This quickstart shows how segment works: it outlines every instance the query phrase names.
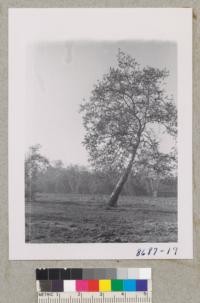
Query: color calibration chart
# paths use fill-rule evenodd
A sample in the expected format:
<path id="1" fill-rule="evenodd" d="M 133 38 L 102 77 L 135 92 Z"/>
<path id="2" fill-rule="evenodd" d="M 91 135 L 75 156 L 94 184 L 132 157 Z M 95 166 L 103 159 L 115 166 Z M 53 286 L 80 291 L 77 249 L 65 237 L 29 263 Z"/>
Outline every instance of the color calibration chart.
<path id="1" fill-rule="evenodd" d="M 47 268 L 45 269 L 36 269 L 36 286 L 38 294 L 38 303 L 133 303 L 152 303 L 152 289 L 151 268 L 87 268 L 83 269 L 79 268 Z"/>

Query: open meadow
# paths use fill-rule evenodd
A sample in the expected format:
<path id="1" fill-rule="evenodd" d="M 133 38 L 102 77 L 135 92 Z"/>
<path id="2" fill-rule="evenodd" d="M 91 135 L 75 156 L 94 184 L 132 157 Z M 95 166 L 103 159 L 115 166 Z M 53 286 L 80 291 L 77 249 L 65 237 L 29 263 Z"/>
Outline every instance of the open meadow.
<path id="1" fill-rule="evenodd" d="M 37 202 L 26 202 L 26 242 L 35 243 L 92 243 L 99 242 L 103 243 L 114 242 L 177 242 L 177 198 L 173 197 L 163 197 L 153 198 L 149 197 L 123 196 L 120 197 L 118 207 L 112 208 L 108 208 L 106 203 L 108 196 L 102 196 L 63 194 L 39 194 L 37 198 Z"/>

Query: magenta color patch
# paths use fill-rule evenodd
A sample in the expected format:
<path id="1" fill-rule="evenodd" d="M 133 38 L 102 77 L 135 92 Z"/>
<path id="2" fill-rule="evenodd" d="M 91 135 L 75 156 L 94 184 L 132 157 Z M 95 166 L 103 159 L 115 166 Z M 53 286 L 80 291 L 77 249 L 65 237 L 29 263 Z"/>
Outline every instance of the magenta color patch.
<path id="1" fill-rule="evenodd" d="M 76 291 L 80 291 L 78 292 L 83 291 L 88 291 L 88 280 L 76 280 Z"/>

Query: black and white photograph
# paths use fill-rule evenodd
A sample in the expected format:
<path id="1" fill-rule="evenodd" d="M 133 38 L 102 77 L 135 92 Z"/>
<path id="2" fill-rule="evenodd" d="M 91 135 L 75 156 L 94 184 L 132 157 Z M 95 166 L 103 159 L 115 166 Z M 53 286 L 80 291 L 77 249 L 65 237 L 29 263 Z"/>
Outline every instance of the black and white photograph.
<path id="1" fill-rule="evenodd" d="M 26 122 L 25 183 L 25 196 L 26 242 L 37 243 L 92 242 L 177 242 L 177 109 L 176 105 L 177 69 L 177 45 L 171 42 L 122 41 L 112 42 L 66 42 L 60 43 L 42 43 L 31 46 L 27 55 L 27 101 L 25 107 Z"/>
<path id="2" fill-rule="evenodd" d="M 103 245 L 101 249 L 109 250 L 109 244 L 120 244 L 126 259 L 126 244 L 133 245 L 137 257 L 138 249 L 150 249 L 142 252 L 142 256 L 151 252 L 151 243 L 156 247 L 161 247 L 157 257 L 154 249 L 154 258 L 176 258 L 184 255 L 184 251 L 178 251 L 180 242 L 183 249 L 186 239 L 192 237 L 191 219 L 190 212 L 192 208 L 191 191 L 191 141 L 191 71 L 190 44 L 187 50 L 183 35 L 190 37 L 189 23 L 190 15 L 176 10 L 143 10 L 146 15 L 146 25 L 139 26 L 142 10 L 112 10 L 117 13 L 112 15 L 111 10 L 105 10 L 105 19 L 102 23 L 102 10 L 70 10 L 41 10 L 30 10 L 12 11 L 10 25 L 11 31 L 10 40 L 11 92 L 10 120 L 12 133 L 10 166 L 18 180 L 12 178 L 16 189 L 20 190 L 20 217 L 16 219 L 13 209 L 16 190 L 12 190 L 10 206 L 11 223 L 21 219 L 20 228 L 20 238 L 29 252 L 32 246 L 39 247 L 50 244 L 54 249 L 52 256 L 56 257 L 56 244 L 67 245 L 66 250 L 74 244 Z M 80 28 L 69 31 L 70 25 L 74 24 L 73 16 L 85 20 L 86 24 L 79 37 Z M 189 227 L 184 239 L 183 218 L 188 219 Z M 155 28 L 156 22 L 153 17 L 160 13 L 164 16 L 158 20 L 160 26 Z M 21 28 L 25 22 L 27 26 L 22 37 L 16 28 Z M 118 20 L 127 17 L 127 21 L 120 27 Z M 108 252 L 110 258 L 116 257 L 114 250 Z M 113 23 L 106 33 L 106 26 L 112 19 Z M 184 256 L 191 256 L 191 245 Z M 176 30 L 171 29 L 176 20 L 178 24 Z M 57 22 L 54 30 L 51 23 L 52 19 Z M 188 32 L 180 31 L 184 23 Z M 85 246 L 85 259 L 87 256 L 86 250 L 91 246 Z M 40 31 L 39 23 L 45 27 Z M 172 24 L 167 21 L 171 15 Z M 89 30 L 91 23 L 95 26 Z M 130 23 L 134 29 L 132 34 Z M 12 244 L 12 252 L 16 245 Z M 127 255 L 131 256 L 130 249 Z"/>

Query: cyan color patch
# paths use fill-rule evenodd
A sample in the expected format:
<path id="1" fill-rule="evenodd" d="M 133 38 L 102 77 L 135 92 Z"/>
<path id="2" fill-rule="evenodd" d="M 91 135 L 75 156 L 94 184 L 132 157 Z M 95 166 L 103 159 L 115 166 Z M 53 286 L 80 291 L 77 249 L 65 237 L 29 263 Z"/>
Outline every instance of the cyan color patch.
<path id="1" fill-rule="evenodd" d="M 136 291 L 136 280 L 130 279 L 126 279 L 128 280 L 124 280 L 124 286 L 123 284 L 124 291 Z"/>

